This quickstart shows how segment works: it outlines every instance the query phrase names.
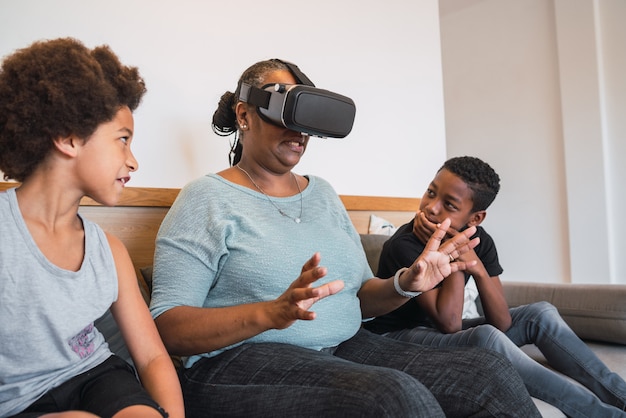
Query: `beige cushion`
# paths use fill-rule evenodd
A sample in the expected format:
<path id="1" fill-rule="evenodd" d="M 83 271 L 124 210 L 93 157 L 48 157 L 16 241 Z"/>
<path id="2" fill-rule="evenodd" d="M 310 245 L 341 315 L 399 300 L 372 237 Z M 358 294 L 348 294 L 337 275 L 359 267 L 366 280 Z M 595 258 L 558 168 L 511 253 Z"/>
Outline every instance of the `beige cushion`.
<path id="1" fill-rule="evenodd" d="M 384 243 L 390 236 L 375 234 L 361 234 L 360 236 L 362 245 L 366 255 L 369 264 L 375 276 L 377 273 L 379 260 L 382 249 Z"/>
<path id="2" fill-rule="evenodd" d="M 504 281 L 503 284 L 507 300 L 510 306 L 517 306 L 538 301 L 548 301 L 556 307 L 563 318 L 578 336 L 583 339 L 626 344 L 626 285 L 564 284 L 544 283 L 510 282 Z"/>

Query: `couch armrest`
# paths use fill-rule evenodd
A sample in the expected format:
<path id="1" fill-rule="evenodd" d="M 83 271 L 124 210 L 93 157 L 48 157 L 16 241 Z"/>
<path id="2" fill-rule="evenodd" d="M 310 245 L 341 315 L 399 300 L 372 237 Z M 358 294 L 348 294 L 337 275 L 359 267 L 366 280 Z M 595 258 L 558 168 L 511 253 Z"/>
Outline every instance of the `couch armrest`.
<path id="1" fill-rule="evenodd" d="M 626 285 L 564 284 L 555 284 L 503 281 L 504 291 L 510 307 L 541 301 L 551 302 L 558 310 L 563 318 L 578 336 L 583 339 L 622 344 L 626 344 Z"/>

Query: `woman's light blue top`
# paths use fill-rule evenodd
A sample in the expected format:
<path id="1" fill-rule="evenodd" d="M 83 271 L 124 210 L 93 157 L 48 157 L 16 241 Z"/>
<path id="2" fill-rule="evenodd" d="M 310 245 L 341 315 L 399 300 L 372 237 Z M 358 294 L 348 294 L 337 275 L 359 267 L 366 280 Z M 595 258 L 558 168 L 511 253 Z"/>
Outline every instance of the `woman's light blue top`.
<path id="1" fill-rule="evenodd" d="M 280 214 L 266 195 L 226 180 L 216 174 L 209 174 L 194 181 L 184 187 L 161 225 L 156 243 L 151 311 L 155 318 L 171 308 L 183 305 L 199 307 L 223 307 L 275 299 L 284 292 L 299 275 L 303 265 L 316 251 L 321 253 L 321 266 L 327 267 L 329 273 L 318 281 L 317 285 L 338 279 L 345 281 L 345 288 L 337 294 L 317 302 L 311 309 L 318 316 L 312 321 L 297 321 L 285 330 L 270 330 L 250 338 L 247 342 L 282 342 L 318 350 L 327 347 L 333 347 L 353 336 L 361 325 L 360 301 L 356 295 L 362 284 L 373 276 L 366 259 L 359 237 L 341 201 L 329 183 L 318 177 L 308 176 L 309 184 L 299 195 L 283 198 L 271 198 L 275 205 L 292 218 L 299 217 L 302 199 L 302 214 L 300 223 Z M 193 356 L 185 361 L 189 368 L 200 356 Z M 203 354 L 210 357 L 224 350 Z"/>

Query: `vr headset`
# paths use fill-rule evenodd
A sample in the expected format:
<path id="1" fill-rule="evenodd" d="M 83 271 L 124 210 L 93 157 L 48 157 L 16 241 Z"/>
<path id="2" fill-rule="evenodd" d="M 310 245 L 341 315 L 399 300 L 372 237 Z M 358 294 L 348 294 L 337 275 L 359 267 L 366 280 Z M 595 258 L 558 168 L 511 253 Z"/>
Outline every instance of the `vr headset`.
<path id="1" fill-rule="evenodd" d="M 349 134 L 352 128 L 356 111 L 354 103 L 350 98 L 330 91 L 317 88 L 298 68 L 295 64 L 279 60 L 275 60 L 286 64 L 298 84 L 269 84 L 260 88 L 252 86 L 246 83 L 241 83 L 237 90 L 239 100 L 255 106 L 261 118 L 270 123 L 313 136 L 321 137 L 342 138 Z"/>

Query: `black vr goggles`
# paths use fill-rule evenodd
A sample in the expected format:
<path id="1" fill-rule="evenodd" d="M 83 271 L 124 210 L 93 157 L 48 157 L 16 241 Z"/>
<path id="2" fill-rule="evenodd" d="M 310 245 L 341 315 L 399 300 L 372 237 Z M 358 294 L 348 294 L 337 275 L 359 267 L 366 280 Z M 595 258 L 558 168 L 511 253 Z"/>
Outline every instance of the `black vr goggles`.
<path id="1" fill-rule="evenodd" d="M 288 62 L 277 60 L 287 65 L 298 84 L 269 84 L 259 88 L 243 82 L 238 89 L 238 96 L 239 100 L 256 106 L 259 116 L 270 123 L 310 135 L 321 137 L 343 138 L 349 134 L 353 125 L 356 110 L 353 100 L 347 97 L 327 90 L 316 88 L 312 82 L 300 71 L 296 65 Z"/>

